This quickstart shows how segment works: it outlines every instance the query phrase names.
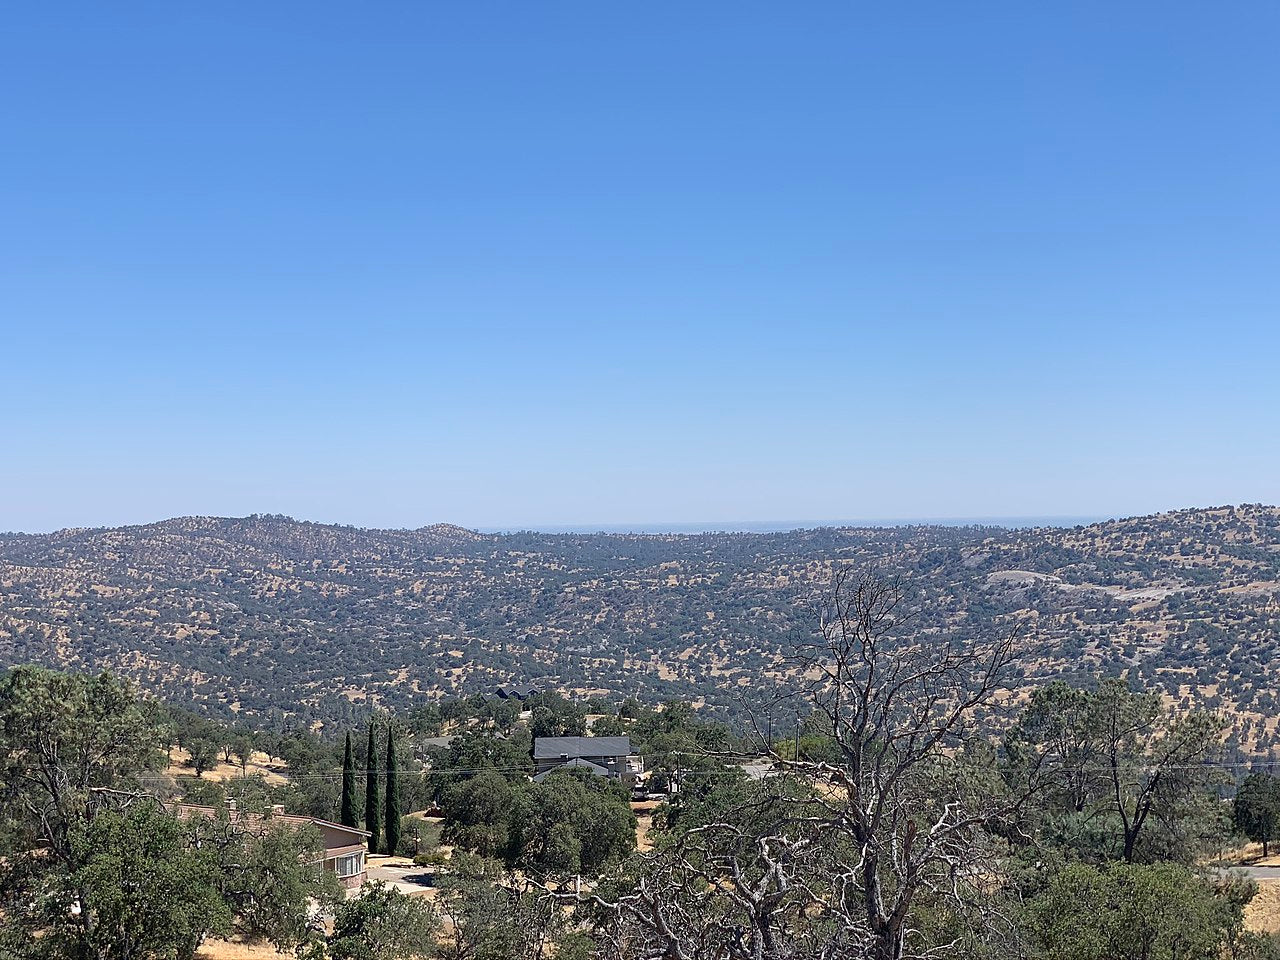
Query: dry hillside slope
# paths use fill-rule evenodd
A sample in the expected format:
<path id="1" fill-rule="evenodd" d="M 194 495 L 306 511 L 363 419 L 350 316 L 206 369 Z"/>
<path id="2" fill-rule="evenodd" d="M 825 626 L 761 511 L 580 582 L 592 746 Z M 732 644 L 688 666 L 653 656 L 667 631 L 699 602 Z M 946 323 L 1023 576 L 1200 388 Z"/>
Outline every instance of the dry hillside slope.
<path id="1" fill-rule="evenodd" d="M 765 534 L 642 535 L 484 535 L 445 524 L 406 532 L 308 524 L 281 517 L 183 518 L 137 527 L 62 531 L 51 535 L 0 535 L 0 665 L 31 661 L 77 668 L 112 667 L 169 698 L 275 718 L 335 719 L 362 711 L 368 699 L 403 705 L 422 691 L 493 688 L 504 683 L 700 698 L 719 706 L 785 668 L 784 654 L 806 622 L 808 603 L 836 562 L 866 564 L 907 577 L 921 609 L 920 629 L 974 632 L 1025 624 L 1036 649 L 1023 666 L 1029 678 L 1127 672 L 1179 699 L 1221 708 L 1235 718 L 1234 748 L 1268 751 L 1277 734 L 1277 645 L 1280 641 L 1280 509 L 1251 505 L 1169 513 L 1065 529 L 940 528 L 827 529 Z"/>

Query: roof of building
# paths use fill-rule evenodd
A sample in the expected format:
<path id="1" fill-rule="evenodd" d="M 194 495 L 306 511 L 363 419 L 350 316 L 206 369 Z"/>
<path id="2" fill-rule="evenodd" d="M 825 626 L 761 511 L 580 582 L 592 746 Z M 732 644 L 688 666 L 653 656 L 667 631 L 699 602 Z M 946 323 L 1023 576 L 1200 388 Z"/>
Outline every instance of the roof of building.
<path id="1" fill-rule="evenodd" d="M 302 826 L 308 825 L 325 827 L 346 832 L 366 838 L 370 836 L 369 831 L 316 817 L 284 814 L 274 812 L 269 815 L 239 811 L 235 809 L 225 810 L 230 820 L 252 827 L 257 827 L 271 820 Z M 165 806 L 181 819 L 196 816 L 215 818 L 220 814 L 217 807 L 173 802 Z"/>
<path id="2" fill-rule="evenodd" d="M 626 736 L 614 737 L 551 737 L 537 738 L 534 743 L 534 760 L 546 760 L 581 757 L 625 757 L 631 753 L 630 739 Z"/>
<path id="3" fill-rule="evenodd" d="M 606 768 L 579 757 L 575 757 L 565 763 L 561 764 L 534 777 L 534 781 L 541 782 L 551 775 L 560 773 L 567 769 L 583 769 L 597 776 L 609 776 L 609 772 Z"/>
<path id="4" fill-rule="evenodd" d="M 365 852 L 367 846 L 363 843 L 358 843 L 340 847 L 326 849 L 326 859 L 334 858 L 359 853 Z"/>
<path id="5" fill-rule="evenodd" d="M 513 699 L 521 701 L 537 695 L 539 691 L 535 688 L 529 688 L 527 692 L 514 688 L 508 691 L 505 688 L 499 687 L 496 692 L 497 697 L 502 700 Z"/>
<path id="6" fill-rule="evenodd" d="M 428 737 L 416 738 L 414 742 L 418 745 L 425 748 L 432 747 L 447 748 L 456 740 L 460 738 L 456 735 L 448 735 L 450 736 Z"/>

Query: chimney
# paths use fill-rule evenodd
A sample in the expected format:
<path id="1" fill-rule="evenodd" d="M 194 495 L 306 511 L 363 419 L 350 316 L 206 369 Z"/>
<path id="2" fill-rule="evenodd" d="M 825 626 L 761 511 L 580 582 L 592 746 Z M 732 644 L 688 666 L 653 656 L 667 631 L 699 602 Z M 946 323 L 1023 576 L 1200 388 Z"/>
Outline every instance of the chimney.
<path id="1" fill-rule="evenodd" d="M 271 810 L 273 816 L 283 816 L 285 812 L 285 808 L 284 805 L 278 804 L 272 806 L 272 812 Z"/>
<path id="2" fill-rule="evenodd" d="M 237 800 L 234 798 L 226 798 L 226 807 L 229 819 L 235 819 L 237 812 Z"/>

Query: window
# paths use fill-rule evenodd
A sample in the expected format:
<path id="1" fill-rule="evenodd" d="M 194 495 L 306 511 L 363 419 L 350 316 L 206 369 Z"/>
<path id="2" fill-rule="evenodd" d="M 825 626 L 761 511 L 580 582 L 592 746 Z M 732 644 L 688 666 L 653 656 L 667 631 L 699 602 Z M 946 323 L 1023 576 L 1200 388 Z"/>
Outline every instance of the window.
<path id="1" fill-rule="evenodd" d="M 335 858 L 335 873 L 340 878 L 347 878 L 355 876 L 363 871 L 363 852 L 356 853 Z"/>

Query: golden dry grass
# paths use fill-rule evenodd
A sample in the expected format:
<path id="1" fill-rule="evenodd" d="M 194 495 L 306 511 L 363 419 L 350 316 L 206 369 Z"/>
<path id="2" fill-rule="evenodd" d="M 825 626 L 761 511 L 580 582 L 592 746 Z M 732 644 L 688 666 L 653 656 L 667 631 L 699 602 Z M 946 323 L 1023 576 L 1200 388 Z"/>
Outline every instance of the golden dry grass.
<path id="1" fill-rule="evenodd" d="M 1244 916 L 1246 929 L 1260 933 L 1280 933 L 1280 880 L 1258 880 L 1258 895 L 1245 907 Z"/>
<path id="2" fill-rule="evenodd" d="M 1231 866 L 1280 866 L 1280 845 L 1274 844 L 1270 845 L 1270 853 L 1265 858 L 1262 854 L 1262 847 L 1260 843 L 1248 842 L 1226 851 L 1223 862 Z"/>
<path id="3" fill-rule="evenodd" d="M 287 777 L 284 773 L 286 766 L 282 759 L 271 757 L 265 753 L 259 751 L 254 753 L 247 771 L 249 775 L 262 775 L 269 785 L 278 786 L 287 783 Z M 170 754 L 171 763 L 165 772 L 171 776 L 194 777 L 194 771 L 190 765 L 190 753 L 181 747 L 175 747 Z M 203 778 L 215 782 L 226 782 L 243 776 L 239 764 L 223 762 L 220 758 L 218 763 L 203 774 Z"/>
<path id="4" fill-rule="evenodd" d="M 270 944 L 248 943 L 236 940 L 226 940 L 210 939 L 196 953 L 197 960 L 288 960 L 292 955 L 282 953 L 273 948 Z"/>
<path id="5" fill-rule="evenodd" d="M 646 852 L 652 849 L 652 844 L 649 837 L 649 833 L 652 828 L 653 814 L 659 804 L 652 802 L 638 802 L 632 801 L 631 808 L 637 819 L 636 844 L 636 849 L 641 852 Z"/>

